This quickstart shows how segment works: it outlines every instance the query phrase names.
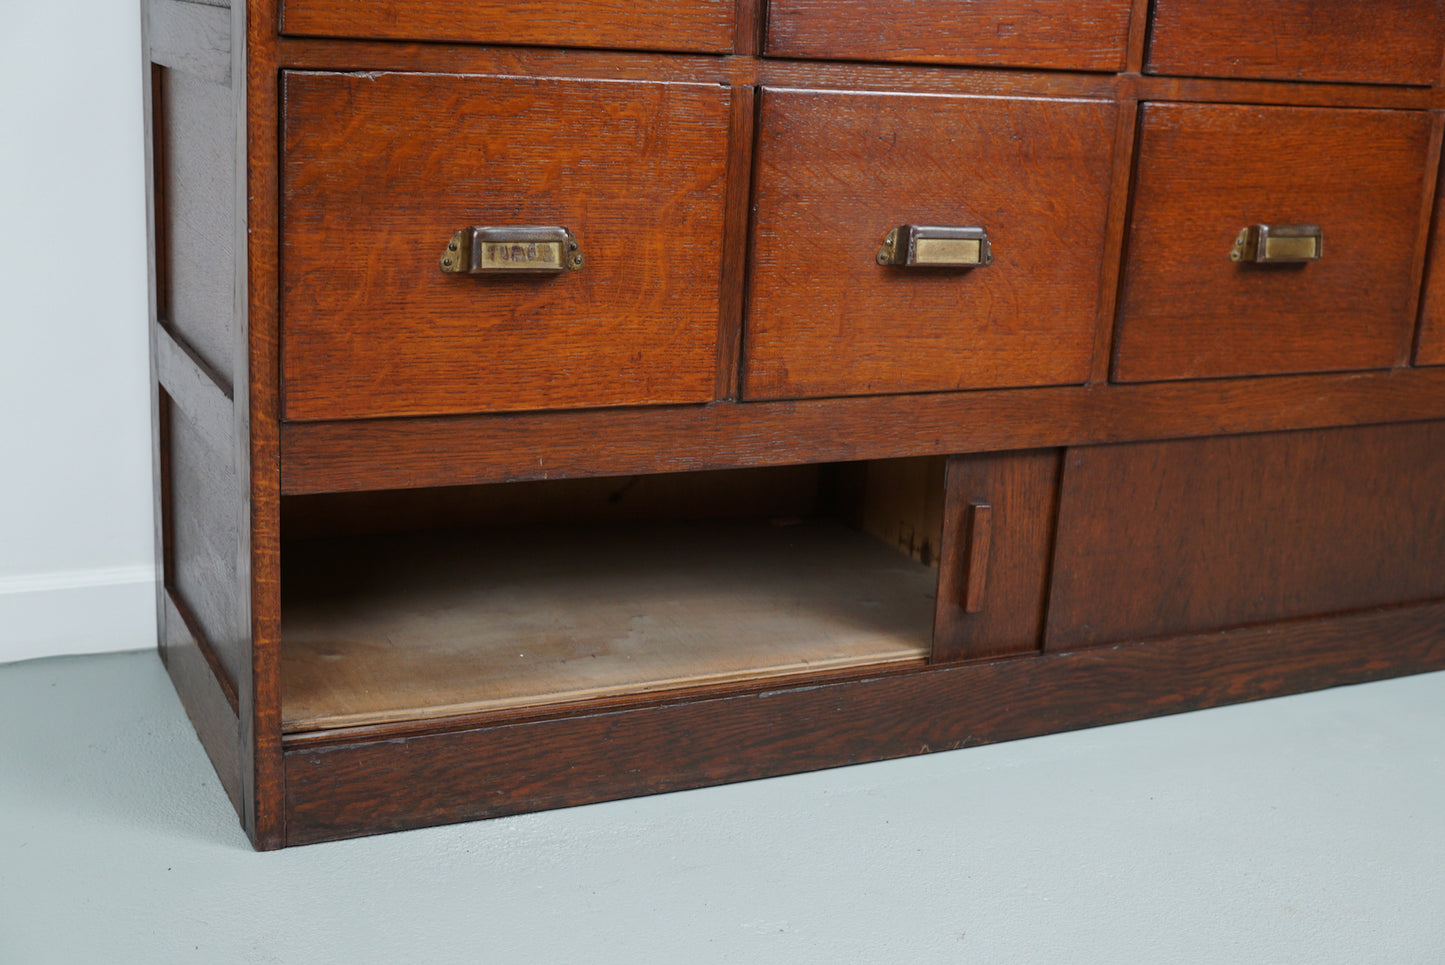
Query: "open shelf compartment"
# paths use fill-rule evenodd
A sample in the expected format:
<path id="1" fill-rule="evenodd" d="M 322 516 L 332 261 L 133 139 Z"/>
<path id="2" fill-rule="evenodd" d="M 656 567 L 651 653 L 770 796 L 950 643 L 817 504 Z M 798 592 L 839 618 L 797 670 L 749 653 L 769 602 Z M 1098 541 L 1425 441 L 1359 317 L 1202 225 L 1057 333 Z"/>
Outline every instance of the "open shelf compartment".
<path id="1" fill-rule="evenodd" d="M 500 485 L 465 489 L 309 497 L 287 505 L 282 589 L 283 727 L 292 733 L 434 718 L 739 681 L 771 679 L 928 660 L 932 640 L 942 519 L 943 460 L 922 460 Z"/>

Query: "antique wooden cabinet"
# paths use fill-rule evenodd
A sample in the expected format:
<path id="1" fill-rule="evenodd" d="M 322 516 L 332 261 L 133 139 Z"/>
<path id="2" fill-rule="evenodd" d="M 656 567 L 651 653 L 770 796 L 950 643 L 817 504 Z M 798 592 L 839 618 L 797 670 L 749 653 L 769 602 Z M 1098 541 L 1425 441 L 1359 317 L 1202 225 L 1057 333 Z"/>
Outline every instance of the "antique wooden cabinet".
<path id="1" fill-rule="evenodd" d="M 1445 0 L 1251 3 L 1235 0 L 665 0 L 509 4 L 488 0 L 145 0 L 153 185 L 155 418 L 161 655 L 255 846 L 267 848 L 941 750 L 1445 667 L 1445 260 L 1437 186 L 1445 106 Z"/>

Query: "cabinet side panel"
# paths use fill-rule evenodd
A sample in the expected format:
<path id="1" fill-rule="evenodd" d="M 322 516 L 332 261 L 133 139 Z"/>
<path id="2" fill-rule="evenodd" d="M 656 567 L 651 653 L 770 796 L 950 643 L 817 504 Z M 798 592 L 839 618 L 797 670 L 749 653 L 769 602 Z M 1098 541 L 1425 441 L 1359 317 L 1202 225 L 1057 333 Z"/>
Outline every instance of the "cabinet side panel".
<path id="1" fill-rule="evenodd" d="M 1245 625 L 1445 597 L 1445 422 L 1075 449 L 1066 456 L 1046 647 L 1054 650 L 1225 629 Z"/>
<path id="2" fill-rule="evenodd" d="M 174 562 L 167 580 L 179 602 L 193 615 L 201 637 L 201 646 L 210 648 L 226 679 L 224 684 L 234 691 L 245 670 L 249 648 L 249 618 L 239 590 L 239 555 L 243 506 L 242 492 L 228 453 L 217 451 L 196 429 L 178 407 L 170 406 L 168 471 L 169 557 Z"/>
<path id="3" fill-rule="evenodd" d="M 166 288 L 161 297 L 163 323 L 230 386 L 233 348 L 235 148 L 230 87 L 181 70 L 165 69 L 159 72 L 163 109 L 161 141 L 166 162 L 161 174 L 167 214 L 162 240 L 167 271 Z"/>

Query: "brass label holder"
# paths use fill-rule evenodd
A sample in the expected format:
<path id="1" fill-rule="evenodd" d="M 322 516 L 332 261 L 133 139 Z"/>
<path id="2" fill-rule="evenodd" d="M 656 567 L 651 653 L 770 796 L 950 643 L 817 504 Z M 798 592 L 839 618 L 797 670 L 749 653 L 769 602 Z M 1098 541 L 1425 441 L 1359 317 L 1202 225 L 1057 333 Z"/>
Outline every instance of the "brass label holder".
<path id="1" fill-rule="evenodd" d="M 1318 225 L 1279 225 L 1255 224 L 1243 228 L 1239 233 L 1230 252 L 1230 259 L 1237 263 L 1268 264 L 1297 264 L 1321 260 L 1323 252 L 1323 231 Z"/>
<path id="2" fill-rule="evenodd" d="M 530 226 L 498 227 L 476 226 L 459 230 L 451 238 L 440 259 L 440 269 L 446 273 L 473 274 L 557 274 L 578 270 L 584 266 L 584 260 L 577 239 L 565 226 Z"/>
<path id="3" fill-rule="evenodd" d="M 992 263 L 993 255 L 986 228 L 979 227 L 948 227 L 905 224 L 890 231 L 877 254 L 877 261 L 880 265 L 904 268 L 944 268 L 967 269 L 984 267 Z"/>

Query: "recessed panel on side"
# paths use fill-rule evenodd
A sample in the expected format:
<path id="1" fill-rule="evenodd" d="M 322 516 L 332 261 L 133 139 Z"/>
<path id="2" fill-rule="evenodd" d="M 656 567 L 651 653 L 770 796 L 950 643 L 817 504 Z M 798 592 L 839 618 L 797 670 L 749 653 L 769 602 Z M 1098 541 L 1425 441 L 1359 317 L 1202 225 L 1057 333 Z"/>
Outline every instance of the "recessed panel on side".
<path id="1" fill-rule="evenodd" d="M 301 420 L 709 401 L 714 395 L 729 89 L 716 85 L 465 76 L 292 73 L 285 77 L 282 176 L 282 362 L 284 415 Z"/>
<path id="2" fill-rule="evenodd" d="M 1084 382 L 1088 378 L 1098 304 L 1116 110 L 1106 102 L 767 89 L 763 93 L 755 167 L 754 223 L 744 341 L 744 395 L 751 399 L 860 395 Z"/>
<path id="3" fill-rule="evenodd" d="M 1100 71 L 1123 70 L 1130 17 L 1130 0 L 911 0 L 905 3 L 886 3 L 873 0 L 778 0 L 769 5 L 766 52 L 776 56 L 838 59 L 928 62 Z"/>
<path id="4" fill-rule="evenodd" d="M 1113 373 L 1119 382 L 1388 368 L 1406 357 L 1414 326 L 1413 308 L 1418 292 L 1415 266 L 1431 141 L 1431 116 L 1424 111 L 1153 103 L 1144 106 Z"/>
<path id="5" fill-rule="evenodd" d="M 1046 647 L 1059 650 L 1228 629 L 1248 625 L 1445 598 L 1445 423 L 1436 422 L 1071 449 L 1065 458 Z"/>

